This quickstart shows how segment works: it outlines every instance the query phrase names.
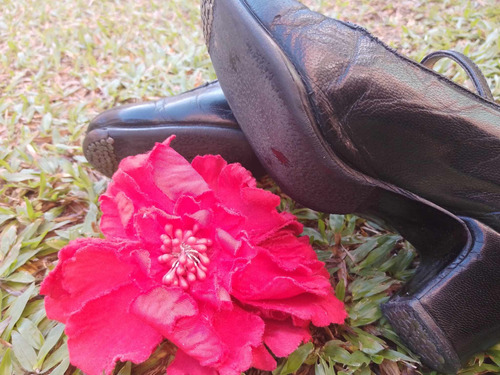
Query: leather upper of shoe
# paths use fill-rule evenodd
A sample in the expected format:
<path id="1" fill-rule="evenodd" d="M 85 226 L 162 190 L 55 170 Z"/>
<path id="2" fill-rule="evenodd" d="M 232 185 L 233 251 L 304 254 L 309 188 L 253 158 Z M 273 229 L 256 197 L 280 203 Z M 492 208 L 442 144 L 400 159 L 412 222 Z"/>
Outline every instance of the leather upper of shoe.
<path id="1" fill-rule="evenodd" d="M 155 101 L 119 106 L 106 111 L 97 116 L 89 125 L 87 132 L 97 129 L 119 127 L 151 127 L 172 124 L 201 124 L 206 126 L 215 125 L 239 129 L 239 128 L 226 100 L 218 82 L 214 81 L 178 95 L 165 98 Z"/>
<path id="2" fill-rule="evenodd" d="M 322 134 L 334 151 L 345 163 L 366 174 L 406 189 L 434 202 L 460 215 L 473 216 L 500 231 L 500 106 L 475 94 L 417 63 L 398 54 L 359 26 L 332 19 L 312 11 L 300 3 L 292 0 L 246 0 L 246 5 L 287 56 L 297 70 L 310 94 L 309 98 Z"/>
<path id="3" fill-rule="evenodd" d="M 115 107 L 100 114 L 90 123 L 82 147 L 87 160 L 98 170 L 105 175 L 111 177 L 118 167 L 119 162 L 126 157 L 147 152 L 152 149 L 156 142 L 162 142 L 173 134 L 177 136 L 171 145 L 189 161 L 199 154 L 219 154 L 229 162 L 238 162 L 253 172 L 255 176 L 262 176 L 263 170 L 251 147 L 239 127 L 226 100 L 218 82 L 216 81 L 176 96 L 164 98 L 155 102 L 146 102 Z"/>

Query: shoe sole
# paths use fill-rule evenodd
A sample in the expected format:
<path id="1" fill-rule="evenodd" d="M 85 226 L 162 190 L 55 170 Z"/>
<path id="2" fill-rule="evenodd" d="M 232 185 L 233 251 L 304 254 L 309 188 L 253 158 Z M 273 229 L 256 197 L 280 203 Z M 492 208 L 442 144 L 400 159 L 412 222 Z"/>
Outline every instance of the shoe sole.
<path id="1" fill-rule="evenodd" d="M 211 15 L 211 27 L 205 26 L 211 36 L 210 53 L 226 97 L 240 126 L 262 164 L 285 192 L 303 205 L 316 210 L 342 214 L 355 213 L 366 217 L 375 216 L 380 217 L 400 232 L 426 256 L 441 257 L 440 242 L 448 250 L 452 247 L 458 255 L 468 238 L 466 225 L 453 214 L 414 194 L 382 181 L 377 180 L 351 168 L 338 157 L 324 139 L 314 116 L 315 108 L 308 96 L 307 89 L 292 63 L 264 28 L 253 16 L 250 9 L 241 1 L 220 0 L 208 1 L 206 6 L 213 4 L 213 10 L 203 12 Z M 435 230 L 436 225 L 443 229 L 437 234 Z M 433 249 L 425 251 L 430 242 Z M 217 48 L 218 44 L 225 48 Z"/>
<path id="2" fill-rule="evenodd" d="M 364 217 L 375 216 L 382 217 L 416 247 L 420 252 L 424 266 L 418 268 L 415 276 L 403 292 L 410 298 L 406 301 L 392 300 L 385 309 L 389 321 L 396 326 L 403 337 L 413 332 L 412 327 L 418 328 L 408 341 L 409 346 L 419 354 L 424 362 L 437 368 L 455 368 L 460 365 L 451 349 L 440 356 L 434 356 L 432 350 L 425 349 L 425 345 L 434 343 L 439 349 L 442 342 L 446 348 L 447 339 L 437 331 L 433 334 L 432 322 L 412 300 L 411 295 L 420 289 L 455 259 L 470 240 L 470 233 L 462 220 L 433 204 L 413 194 L 365 175 L 349 167 L 333 151 L 323 138 L 315 116 L 315 105 L 310 99 L 305 85 L 293 64 L 243 1 L 216 0 L 206 2 L 204 6 L 211 6 L 210 13 L 205 9 L 204 14 L 210 14 L 210 25 L 204 25 L 210 37 L 209 51 L 221 85 L 237 120 L 263 165 L 284 191 L 302 204 L 316 210 L 337 213 L 356 213 Z"/>

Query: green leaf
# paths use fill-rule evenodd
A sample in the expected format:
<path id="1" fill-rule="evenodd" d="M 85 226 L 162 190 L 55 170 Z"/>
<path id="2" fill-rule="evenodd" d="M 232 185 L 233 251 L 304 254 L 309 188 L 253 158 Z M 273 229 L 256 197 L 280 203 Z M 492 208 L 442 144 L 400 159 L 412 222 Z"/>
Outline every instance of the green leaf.
<path id="1" fill-rule="evenodd" d="M 335 293 L 336 297 L 341 301 L 344 301 L 345 297 L 345 286 L 344 279 L 340 279 L 337 285 L 336 284 Z"/>
<path id="2" fill-rule="evenodd" d="M 6 316 L 11 318 L 9 325 L 2 335 L 2 338 L 7 341 L 9 340 L 10 334 L 14 326 L 20 318 L 25 308 L 35 289 L 35 284 L 31 284 L 14 302 L 9 309 Z"/>
<path id="3" fill-rule="evenodd" d="M 385 302 L 390 298 L 385 294 L 381 294 L 372 297 L 364 298 L 352 305 L 348 306 L 348 310 L 350 323 L 352 327 L 356 327 L 373 323 L 382 317 L 380 306 L 381 303 Z"/>
<path id="4" fill-rule="evenodd" d="M 47 189 L 47 185 L 46 172 L 45 174 L 42 170 L 40 173 L 40 175 L 39 190 L 38 195 L 40 198 L 44 198 L 46 187 Z"/>
<path id="5" fill-rule="evenodd" d="M 24 199 L 26 207 L 26 211 L 28 215 L 28 217 L 32 222 L 36 220 L 36 217 L 37 215 L 34 209 L 30 200 L 26 197 L 24 197 Z"/>
<path id="6" fill-rule="evenodd" d="M 358 247 L 358 248 L 350 252 L 351 256 L 353 257 L 355 262 L 357 263 L 364 259 L 373 249 L 377 246 L 378 242 L 377 238 L 372 238 Z"/>
<path id="7" fill-rule="evenodd" d="M 384 341 L 358 328 L 353 328 L 354 334 L 345 334 L 346 339 L 347 339 L 365 353 L 371 355 L 376 354 L 380 352 L 385 349 Z"/>
<path id="8" fill-rule="evenodd" d="M 298 370 L 302 365 L 310 354 L 314 351 L 314 346 L 310 341 L 309 343 L 302 345 L 291 354 L 290 355 L 279 372 L 280 375 L 286 375 L 291 374 Z"/>
<path id="9" fill-rule="evenodd" d="M 347 350 L 341 346 L 343 343 L 337 340 L 333 340 L 326 343 L 322 348 L 323 358 L 327 359 L 329 362 L 331 361 L 345 365 L 358 367 L 364 364 L 370 363 L 370 358 L 360 351 L 356 351 L 352 354 Z"/>
<path id="10" fill-rule="evenodd" d="M 314 221 L 319 219 L 319 213 L 308 208 L 298 208 L 300 209 L 292 210 L 292 213 L 300 220 L 314 220 Z"/>
<path id="11" fill-rule="evenodd" d="M 389 277 L 385 276 L 376 276 L 372 278 L 359 278 L 350 283 L 349 288 L 352 294 L 352 297 L 354 301 L 364 298 L 373 296 L 378 294 L 386 290 L 390 287 L 396 282 Z"/>
<path id="12" fill-rule="evenodd" d="M 11 348 L 7 348 L 0 363 L 0 374 L 5 375 L 13 374 L 12 363 L 12 350 Z"/>
<path id="13" fill-rule="evenodd" d="M 407 270 L 413 261 L 415 257 L 416 253 L 413 249 L 403 248 L 398 253 L 395 257 L 391 257 L 388 262 L 383 264 L 380 269 L 389 272 L 393 274 L 395 278 L 400 279 L 408 272 Z"/>
<path id="14" fill-rule="evenodd" d="M 312 228 L 306 227 L 304 227 L 303 234 L 304 235 L 308 236 L 313 242 L 324 243 L 326 242 L 321 234 L 321 233 L 316 230 Z"/>
<path id="15" fill-rule="evenodd" d="M 346 215 L 346 225 L 344 230 L 342 233 L 343 236 L 351 236 L 354 234 L 356 227 L 356 223 L 359 218 L 357 216 L 353 215 Z"/>
<path id="16" fill-rule="evenodd" d="M 378 353 L 379 355 L 384 357 L 384 358 L 394 362 L 403 361 L 409 362 L 418 363 L 418 361 L 400 352 L 390 349 L 386 349 Z"/>
<path id="17" fill-rule="evenodd" d="M 383 356 L 379 355 L 372 355 L 371 358 L 371 360 L 375 363 L 379 365 L 383 362 L 384 358 Z"/>
<path id="18" fill-rule="evenodd" d="M 16 217 L 15 216 L 14 214 L 0 214 L 0 225 L 1 225 L 7 221 Z"/>
<path id="19" fill-rule="evenodd" d="M 97 217 L 99 212 L 97 206 L 93 203 L 89 204 L 89 208 L 82 227 L 83 232 L 90 235 L 95 233 L 93 232 L 95 232 L 92 225 L 93 223 L 97 223 Z"/>
<path id="20" fill-rule="evenodd" d="M 5 330 L 9 324 L 11 318 L 8 316 L 1 321 L 0 322 L 0 334 L 2 334 Z M 1 291 L 0 293 L 0 298 L 1 296 Z M 1 301 L 1 297 L 0 299 Z"/>
<path id="21" fill-rule="evenodd" d="M 131 375 L 131 362 L 127 362 L 120 370 L 117 374 L 118 375 Z"/>
<path id="22" fill-rule="evenodd" d="M 371 363 L 370 362 L 370 359 L 366 354 L 361 351 L 354 351 L 351 355 L 351 365 L 356 366 L 358 366 Z"/>
<path id="23" fill-rule="evenodd" d="M 70 362 L 69 358 L 66 358 L 49 374 L 54 375 L 64 375 L 67 369 L 69 368 Z"/>
<path id="24" fill-rule="evenodd" d="M 341 215 L 331 214 L 329 217 L 329 223 L 330 227 L 334 232 L 335 233 L 341 233 L 344 226 L 345 215 Z"/>
<path id="25" fill-rule="evenodd" d="M 65 359 L 66 359 L 70 356 L 69 355 L 66 342 L 64 343 L 52 353 L 51 353 L 43 363 L 42 372 L 45 372 L 49 370 L 60 363 Z"/>
<path id="26" fill-rule="evenodd" d="M 318 222 L 318 228 L 322 238 L 324 241 L 327 238 L 326 233 L 326 227 L 325 222 L 321 219 L 319 219 Z"/>
<path id="27" fill-rule="evenodd" d="M 19 363 L 26 371 L 30 372 L 35 370 L 36 360 L 36 355 L 35 351 L 28 341 L 26 341 L 22 335 L 21 335 L 16 331 L 12 331 L 12 347 L 14 354 L 17 359 Z"/>
<path id="28" fill-rule="evenodd" d="M 396 244 L 401 238 L 393 235 L 385 237 L 384 242 L 368 254 L 368 255 L 358 266 L 361 268 L 374 267 L 378 269 L 378 266 L 382 264 L 386 260 Z"/>
<path id="29" fill-rule="evenodd" d="M 315 375 L 331 375 L 335 374 L 334 365 L 333 363 L 327 363 L 323 358 L 319 358 L 319 360 L 315 365 Z"/>
<path id="30" fill-rule="evenodd" d="M 371 375 L 373 374 L 369 366 L 364 366 L 359 369 L 358 369 L 353 373 L 356 375 Z"/>
<path id="31" fill-rule="evenodd" d="M 41 129 L 43 134 L 47 134 L 49 130 L 52 123 L 52 118 L 53 118 L 51 113 L 47 113 L 43 116 L 41 124 Z"/>
<path id="32" fill-rule="evenodd" d="M 45 341 L 39 351 L 37 359 L 37 367 L 41 367 L 47 355 L 54 347 L 58 342 L 62 335 L 65 327 L 63 323 L 58 323 L 55 327 L 51 329 L 47 336 L 46 335 Z"/>
<path id="33" fill-rule="evenodd" d="M 44 342 L 44 339 L 42 334 L 39 330 L 30 319 L 21 318 L 18 322 L 17 326 L 17 330 L 30 345 L 35 349 L 39 350 L 42 346 Z"/>
<path id="34" fill-rule="evenodd" d="M 35 281 L 35 277 L 33 277 L 30 273 L 22 271 L 13 274 L 9 276 L 6 280 L 10 282 L 21 283 L 27 284 L 31 283 Z"/>
<path id="35" fill-rule="evenodd" d="M 23 182 L 21 181 L 33 180 L 37 177 L 33 175 L 34 171 L 32 170 L 23 170 L 23 171 L 15 173 L 11 173 L 5 172 L 2 174 L 0 174 L 0 178 L 2 178 L 6 181 L 10 183 Z"/>
<path id="36" fill-rule="evenodd" d="M 2 233 L 0 243 L 0 252 L 2 255 L 6 255 L 10 249 L 13 244 L 15 243 L 17 236 L 17 226 L 13 224 L 13 225 L 8 226 Z"/>
<path id="37" fill-rule="evenodd" d="M 389 329 L 385 327 L 381 327 L 379 330 L 381 335 L 386 338 L 388 339 L 397 345 L 399 350 L 403 350 L 406 352 L 404 353 L 409 353 L 411 354 L 408 348 L 404 345 L 399 337 L 396 333 Z"/>

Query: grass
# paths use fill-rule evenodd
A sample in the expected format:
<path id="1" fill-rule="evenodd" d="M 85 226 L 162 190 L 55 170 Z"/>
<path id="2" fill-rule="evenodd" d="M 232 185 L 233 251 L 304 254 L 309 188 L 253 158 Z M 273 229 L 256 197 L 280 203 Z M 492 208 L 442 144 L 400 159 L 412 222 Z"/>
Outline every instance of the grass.
<path id="1" fill-rule="evenodd" d="M 84 236 L 99 236 L 97 199 L 109 181 L 90 168 L 82 154 L 81 143 L 88 121 L 101 111 L 123 103 L 154 99 L 179 93 L 215 78 L 203 40 L 199 19 L 198 2 L 193 0 L 145 1 L 3 0 L 0 21 L 0 250 L 0 374 L 80 374 L 79 370 L 69 364 L 63 326 L 46 318 L 42 298 L 38 294 L 40 283 L 57 261 L 57 253 L 69 240 Z M 411 275 L 416 263 L 412 247 L 396 234 L 389 233 L 378 225 L 350 215 L 328 215 L 297 207 L 284 195 L 282 204 L 299 216 L 336 283 L 337 295 L 346 302 L 351 316 L 346 325 L 315 330 L 313 344 L 304 345 L 282 362 L 275 374 L 406 374 L 427 373 L 416 357 L 404 347 L 380 313 L 379 304 L 387 300 Z M 379 0 L 332 1 L 308 0 L 307 5 L 331 16 L 361 24 L 395 48 L 417 60 L 436 49 L 456 49 L 469 55 L 485 73 L 496 98 L 500 98 L 500 9 L 495 0 L 472 1 L 448 0 L 428 2 L 409 0 L 391 3 Z M 169 359 L 170 345 L 165 345 L 142 365 L 120 364 L 117 369 L 118 374 L 162 374 Z M 462 369 L 461 374 L 500 373 L 500 345 L 476 356 Z M 464 75 L 447 62 L 437 68 L 459 82 L 465 81 Z"/>

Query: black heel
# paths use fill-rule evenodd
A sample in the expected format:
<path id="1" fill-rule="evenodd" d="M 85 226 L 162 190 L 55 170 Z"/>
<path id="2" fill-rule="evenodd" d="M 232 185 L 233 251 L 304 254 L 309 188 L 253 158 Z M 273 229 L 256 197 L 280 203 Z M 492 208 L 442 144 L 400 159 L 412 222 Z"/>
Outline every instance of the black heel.
<path id="1" fill-rule="evenodd" d="M 401 336 L 411 349 L 420 355 L 423 363 L 444 373 L 456 373 L 465 360 L 473 353 L 487 349 L 498 341 L 500 334 L 500 324 L 497 307 L 494 301 L 500 294 L 500 234 L 492 229 L 477 221 L 469 218 L 463 218 L 466 225 L 469 238 L 459 255 L 433 279 L 411 295 L 400 294 L 394 297 L 381 308 L 397 333 Z"/>

